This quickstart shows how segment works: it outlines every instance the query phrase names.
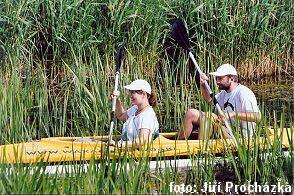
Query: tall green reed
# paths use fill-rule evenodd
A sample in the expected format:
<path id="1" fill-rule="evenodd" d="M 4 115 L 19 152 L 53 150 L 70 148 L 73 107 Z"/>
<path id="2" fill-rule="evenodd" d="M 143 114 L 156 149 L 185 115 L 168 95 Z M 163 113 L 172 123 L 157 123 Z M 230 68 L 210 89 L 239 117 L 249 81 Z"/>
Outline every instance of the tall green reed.
<path id="1" fill-rule="evenodd" d="M 189 27 L 193 53 L 197 54 L 197 60 L 205 72 L 213 71 L 218 64 L 226 62 L 233 63 L 244 78 L 250 78 L 267 75 L 280 76 L 283 71 L 288 71 L 292 61 L 290 35 L 292 31 L 291 24 L 291 2 L 245 1 L 171 1 L 160 0 L 144 2 L 140 1 L 74 1 L 22 1 L 18 2 L 4 1 L 0 2 L 1 12 L 0 37 L 1 58 L 0 107 L 1 143 L 12 143 L 49 136 L 68 136 L 98 134 L 108 134 L 110 107 L 110 96 L 113 90 L 114 56 L 119 45 L 125 43 L 127 54 L 120 81 L 121 97 L 126 108 L 130 103 L 122 86 L 137 78 L 144 78 L 151 82 L 158 95 L 159 104 L 156 110 L 163 131 L 174 131 L 181 127 L 184 112 L 191 107 L 209 109 L 202 100 L 194 74 L 188 71 L 189 64 L 187 58 L 181 53 L 173 62 L 168 58 L 166 42 L 168 41 L 170 24 L 177 16 L 184 17 Z M 204 181 L 212 181 L 216 179 L 215 172 L 214 157 L 199 155 L 192 158 L 206 158 L 206 165 L 195 164 L 189 171 L 180 172 L 167 169 L 152 176 L 148 175 L 142 182 L 143 176 L 148 170 L 144 161 L 130 172 L 104 164 L 99 170 L 93 165 L 90 171 L 81 173 L 80 177 L 41 174 L 41 170 L 32 175 L 25 171 L 22 166 L 16 168 L 12 175 L 1 168 L 1 193 L 29 193 L 33 191 L 39 193 L 134 193 L 141 189 L 140 193 L 152 193 L 154 189 L 158 192 L 168 193 L 170 181 L 194 183 L 201 187 Z M 245 147 L 241 147 L 236 158 L 228 154 L 232 161 L 228 166 L 233 169 L 240 183 L 257 180 L 261 182 L 276 181 L 281 178 L 286 181 L 291 182 L 294 175 L 287 170 L 293 165 L 292 158 L 284 158 L 278 142 L 267 150 L 275 155 L 260 158 L 261 152 L 256 144 L 251 152 Z M 283 127 L 284 117 L 278 119 L 270 114 L 275 120 L 264 121 L 265 126 Z M 124 168 L 126 159 L 120 162 Z M 15 189 L 14 183 L 21 183 Z M 160 62 L 163 69 L 161 73 Z"/>

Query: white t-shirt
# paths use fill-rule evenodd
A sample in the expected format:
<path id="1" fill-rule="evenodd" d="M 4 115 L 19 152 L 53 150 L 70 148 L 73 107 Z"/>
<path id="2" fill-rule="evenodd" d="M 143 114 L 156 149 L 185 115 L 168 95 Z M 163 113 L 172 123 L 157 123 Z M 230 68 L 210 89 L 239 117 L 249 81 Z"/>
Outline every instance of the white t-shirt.
<path id="1" fill-rule="evenodd" d="M 217 94 L 216 98 L 220 106 L 224 111 L 225 113 L 230 112 L 259 112 L 259 108 L 258 107 L 256 98 L 253 92 L 247 87 L 243 85 L 239 84 L 237 86 L 232 92 L 228 93 L 224 90 Z M 249 137 L 251 137 L 256 124 L 253 122 L 242 121 L 242 127 L 244 136 Z M 235 120 L 233 118 L 232 121 L 233 125 L 235 124 Z"/>
<path id="2" fill-rule="evenodd" d="M 129 141 L 134 141 L 139 135 L 139 130 L 144 128 L 150 130 L 151 135 L 159 129 L 159 124 L 155 113 L 152 107 L 150 106 L 148 107 L 136 116 L 136 112 L 138 109 L 137 105 L 133 106 L 127 110 L 128 119 L 127 120 L 124 124 L 122 133 L 123 133 L 123 139 L 127 139 Z"/>

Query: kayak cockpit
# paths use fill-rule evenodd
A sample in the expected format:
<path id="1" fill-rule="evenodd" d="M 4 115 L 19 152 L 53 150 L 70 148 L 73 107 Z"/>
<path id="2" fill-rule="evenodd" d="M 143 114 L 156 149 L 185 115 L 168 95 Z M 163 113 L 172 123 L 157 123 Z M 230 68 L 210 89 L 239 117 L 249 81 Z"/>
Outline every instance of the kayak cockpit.
<path id="1" fill-rule="evenodd" d="M 169 133 L 161 133 L 160 136 L 165 138 L 169 140 L 178 140 L 178 133 L 176 132 L 173 132 Z M 188 139 L 189 140 L 198 140 L 198 132 L 192 132 Z"/>

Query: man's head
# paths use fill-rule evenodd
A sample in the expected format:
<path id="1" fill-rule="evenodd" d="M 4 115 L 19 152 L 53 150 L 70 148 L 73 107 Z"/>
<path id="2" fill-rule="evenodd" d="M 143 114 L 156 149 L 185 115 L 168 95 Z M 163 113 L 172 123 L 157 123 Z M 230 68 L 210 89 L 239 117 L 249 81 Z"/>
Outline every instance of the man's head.
<path id="1" fill-rule="evenodd" d="M 215 76 L 216 76 L 216 81 L 218 86 L 220 90 L 224 90 L 228 91 L 233 83 L 238 83 L 238 77 L 236 69 L 231 65 L 229 64 L 224 64 L 219 67 L 218 67 L 216 72 L 212 72 L 208 74 Z"/>

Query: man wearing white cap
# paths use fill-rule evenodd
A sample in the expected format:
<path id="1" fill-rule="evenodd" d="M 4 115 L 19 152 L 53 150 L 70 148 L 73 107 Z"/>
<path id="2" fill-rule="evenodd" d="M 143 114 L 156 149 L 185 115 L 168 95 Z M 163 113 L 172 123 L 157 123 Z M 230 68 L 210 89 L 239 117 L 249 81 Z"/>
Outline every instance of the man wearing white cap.
<path id="1" fill-rule="evenodd" d="M 242 131 L 241 133 L 246 137 L 252 137 L 255 127 L 255 122 L 258 122 L 260 119 L 260 112 L 258 107 L 256 98 L 254 94 L 250 89 L 245 86 L 238 83 L 238 77 L 236 69 L 232 65 L 228 64 L 224 64 L 218 67 L 216 72 L 208 73 L 211 75 L 215 76 L 217 85 L 220 91 L 215 97 L 226 116 L 218 116 L 212 113 L 204 113 L 198 110 L 194 109 L 190 109 L 186 112 L 184 120 L 184 130 L 179 132 L 179 139 L 184 139 L 189 137 L 192 131 L 193 127 L 199 128 L 199 139 L 207 139 L 213 135 L 214 131 L 220 130 L 225 139 L 230 137 L 222 123 L 224 120 L 228 120 L 232 122 L 232 125 L 239 126 L 240 123 Z M 207 76 L 203 74 L 200 79 L 202 95 L 207 102 L 211 104 L 213 100 L 210 95 L 205 86 L 205 81 L 208 80 Z"/>
<path id="2" fill-rule="evenodd" d="M 156 94 L 151 90 L 151 86 L 146 80 L 139 79 L 132 82 L 131 84 L 124 86 L 124 88 L 128 89 L 130 100 L 131 98 L 132 107 L 125 111 L 119 97 L 119 91 L 114 91 L 112 95 L 117 96 L 116 109 L 116 116 L 118 120 L 125 121 L 122 132 L 122 140 L 120 140 L 118 144 L 122 146 L 140 146 L 150 142 L 154 135 L 158 134 L 159 124 L 155 113 L 152 107 L 156 106 Z M 113 142 L 109 145 L 114 145 L 115 143 Z"/>

